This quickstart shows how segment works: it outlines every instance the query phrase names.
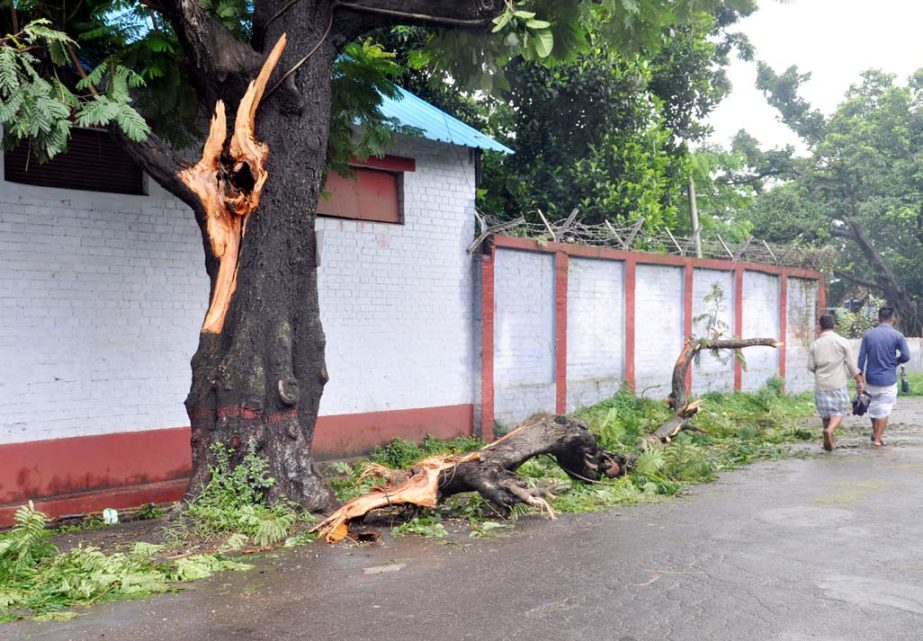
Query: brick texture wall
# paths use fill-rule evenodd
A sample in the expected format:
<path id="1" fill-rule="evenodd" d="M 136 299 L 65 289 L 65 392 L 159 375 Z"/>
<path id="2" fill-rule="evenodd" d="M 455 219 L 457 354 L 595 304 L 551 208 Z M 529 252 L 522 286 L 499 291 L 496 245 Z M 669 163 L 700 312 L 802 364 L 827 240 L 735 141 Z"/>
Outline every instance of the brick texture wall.
<path id="1" fill-rule="evenodd" d="M 817 285 L 815 281 L 798 278 L 789 278 L 787 289 L 787 324 L 785 341 L 786 345 L 786 390 L 792 392 L 799 392 L 814 389 L 814 380 L 812 373 L 807 370 L 807 365 L 809 348 L 816 336 L 816 301 Z"/>
<path id="2" fill-rule="evenodd" d="M 195 349 L 208 295 L 200 235 L 189 209 L 150 181 L 150 196 L 129 196 L 39 188 L 0 181 L 0 352 L 5 358 L 0 373 L 0 444 L 189 425 L 183 406 L 190 382 L 189 360 Z M 322 261 L 319 280 L 331 378 L 322 401 L 321 415 L 472 403 L 474 384 L 472 263 L 465 249 L 473 234 L 474 162 L 467 149 L 401 137 L 392 153 L 416 158 L 416 172 L 406 174 L 403 187 L 405 225 L 320 219 Z"/>
<path id="3" fill-rule="evenodd" d="M 638 265 L 636 280 L 636 334 L 635 343 L 636 391 L 643 392 L 645 397 L 659 399 L 666 398 L 670 391 L 670 382 L 675 361 L 683 346 L 683 310 L 684 270 L 678 267 L 650 265 Z"/>
<path id="4" fill-rule="evenodd" d="M 734 326 L 735 294 L 734 287 L 735 281 L 733 272 L 707 269 L 695 269 L 693 285 L 693 334 L 697 337 L 708 337 L 708 318 L 702 318 L 695 322 L 696 318 L 714 313 L 717 320 L 724 324 L 726 337 L 731 337 L 737 333 Z M 732 389 L 734 380 L 734 354 L 727 351 L 716 356 L 706 351 L 701 356 L 699 364 L 693 366 L 693 391 L 696 393 Z M 723 301 L 705 301 L 706 297 L 714 294 L 714 286 L 718 287 L 723 297 Z"/>
<path id="5" fill-rule="evenodd" d="M 745 271 L 743 281 L 743 320 L 742 337 L 779 337 L 779 322 L 780 282 L 778 276 L 756 272 Z M 770 377 L 778 376 L 779 351 L 771 347 L 750 347 L 745 350 L 746 369 L 742 373 L 742 389 L 748 391 L 756 390 L 763 386 Z"/>
<path id="6" fill-rule="evenodd" d="M 605 398 L 617 392 L 623 383 L 625 367 L 624 332 L 625 322 L 624 287 L 624 266 L 621 262 L 589 259 L 571 258 L 569 262 L 567 324 L 567 411 L 590 404 L 601 398 Z"/>
<path id="7" fill-rule="evenodd" d="M 319 218 L 317 228 L 322 235 L 322 254 L 319 279 L 321 313 L 327 339 L 327 365 L 331 377 L 321 401 L 321 415 L 356 413 L 472 403 L 474 384 L 474 342 L 473 271 L 466 249 L 474 235 L 474 163 L 467 149 L 401 137 L 391 153 L 416 159 L 416 171 L 403 174 L 404 225 Z"/>
<path id="8" fill-rule="evenodd" d="M 554 255 L 500 249 L 496 253 L 495 289 L 496 305 L 494 350 L 495 392 L 495 419 L 505 425 L 516 425 L 523 419 L 538 411 L 553 412 L 555 408 L 554 325 Z"/>
<path id="9" fill-rule="evenodd" d="M 2 182 L 0 186 L 0 352 L 5 358 L 0 373 L 0 443 L 188 425 L 183 403 L 190 381 L 189 359 L 194 350 L 208 295 L 199 231 L 188 209 L 152 182 L 149 196 L 130 196 L 41 188 Z"/>

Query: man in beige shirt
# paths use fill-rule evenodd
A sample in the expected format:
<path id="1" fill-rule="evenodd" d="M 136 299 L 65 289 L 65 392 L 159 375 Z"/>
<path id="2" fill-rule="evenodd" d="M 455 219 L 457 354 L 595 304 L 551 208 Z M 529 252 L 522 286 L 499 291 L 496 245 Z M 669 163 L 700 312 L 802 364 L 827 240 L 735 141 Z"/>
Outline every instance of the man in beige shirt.
<path id="1" fill-rule="evenodd" d="M 823 446 L 826 451 L 832 451 L 835 446 L 835 431 L 849 411 L 850 401 L 847 386 L 849 377 L 855 378 L 857 391 L 862 390 L 864 385 L 862 374 L 857 367 L 856 360 L 852 355 L 848 341 L 834 331 L 835 317 L 831 314 L 823 314 L 819 320 L 821 332 L 810 348 L 808 364 L 808 369 L 815 374 L 815 397 L 817 414 L 823 421 Z"/>

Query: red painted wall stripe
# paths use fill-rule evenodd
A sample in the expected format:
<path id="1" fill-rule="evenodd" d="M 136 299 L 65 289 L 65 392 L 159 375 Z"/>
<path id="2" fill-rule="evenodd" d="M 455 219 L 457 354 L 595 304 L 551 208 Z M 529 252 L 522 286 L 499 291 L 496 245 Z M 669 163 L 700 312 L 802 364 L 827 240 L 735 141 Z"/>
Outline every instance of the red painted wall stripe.
<path id="1" fill-rule="evenodd" d="M 683 339 L 684 343 L 692 336 L 693 330 L 693 301 L 694 269 L 693 265 L 690 260 L 685 266 L 684 291 L 684 319 Z M 687 394 L 691 394 L 693 382 L 693 365 L 687 368 L 685 383 Z"/>
<path id="2" fill-rule="evenodd" d="M 0 505 L 32 499 L 69 495 L 91 491 L 103 491 L 122 486 L 136 486 L 186 478 L 191 468 L 190 432 L 188 427 L 180 427 L 103 435 L 56 439 L 0 445 Z"/>
<path id="3" fill-rule="evenodd" d="M 635 305 L 636 283 L 636 262 L 634 256 L 629 255 L 625 260 L 625 381 L 629 388 L 634 391 L 636 382 L 635 378 Z"/>
<path id="4" fill-rule="evenodd" d="M 496 250 L 492 242 L 486 253 L 481 259 L 481 380 L 482 384 L 481 395 L 481 437 L 486 441 L 492 441 L 494 437 L 494 418 L 495 414 L 494 397 L 494 340 L 496 311 L 495 306 L 495 272 Z"/>
<path id="5" fill-rule="evenodd" d="M 735 268 L 735 333 L 738 337 L 743 338 L 743 287 L 744 267 L 738 264 Z M 742 367 L 740 362 L 735 356 L 734 377 L 734 389 L 739 391 L 742 387 Z"/>
<path id="6" fill-rule="evenodd" d="M 561 414 L 566 413 L 567 396 L 567 328 L 568 294 L 568 274 L 569 260 L 566 253 L 558 251 L 555 255 L 555 362 L 556 396 L 556 413 Z"/>
<path id="7" fill-rule="evenodd" d="M 52 516 L 101 510 L 107 507 L 122 508 L 135 507 L 150 502 L 160 503 L 179 500 L 185 491 L 191 469 L 190 431 L 188 427 L 173 428 L 18 443 L 0 446 L 0 526 L 10 525 L 15 509 L 32 498 L 38 508 Z M 427 433 L 444 439 L 472 433 L 474 407 L 470 404 L 342 415 L 321 416 L 317 421 L 312 452 L 319 460 L 366 452 L 397 437 L 420 441 Z"/>
<path id="8" fill-rule="evenodd" d="M 337 415 L 326 415 L 318 418 L 312 445 L 312 455 L 319 461 L 366 453 L 374 447 L 388 442 L 398 437 L 418 442 L 428 435 L 443 438 L 453 438 L 457 436 L 470 435 L 472 431 L 474 409 L 472 404 Z"/>
<path id="9" fill-rule="evenodd" d="M 783 391 L 785 388 L 786 366 L 787 327 L 788 283 L 788 275 L 784 271 L 780 277 L 779 322 L 779 339 L 783 344 L 778 348 L 779 370 L 779 375 L 783 382 Z"/>

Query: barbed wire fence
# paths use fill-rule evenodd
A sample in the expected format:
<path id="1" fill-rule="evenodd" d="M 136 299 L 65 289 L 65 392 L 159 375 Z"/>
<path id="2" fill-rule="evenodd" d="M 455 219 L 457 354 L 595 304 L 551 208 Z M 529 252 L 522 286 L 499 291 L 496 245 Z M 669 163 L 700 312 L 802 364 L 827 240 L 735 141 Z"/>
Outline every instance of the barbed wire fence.
<path id="1" fill-rule="evenodd" d="M 644 218 L 617 225 L 608 221 L 599 224 L 586 224 L 578 220 L 579 210 L 575 209 L 565 218 L 551 222 L 540 210 L 536 212 L 541 222 L 531 222 L 522 217 L 504 221 L 475 212 L 479 234 L 468 247 L 469 254 L 476 251 L 493 235 L 504 235 L 527 238 L 545 242 L 571 243 L 588 246 L 613 248 L 628 251 L 696 257 L 696 237 L 676 236 L 667 229 L 662 233 L 649 233 L 644 228 Z M 730 242 L 718 234 L 701 231 L 699 240 L 702 258 L 729 260 L 733 262 L 750 262 L 807 268 L 827 272 L 832 269 L 834 251 L 830 248 L 819 248 L 798 244 L 799 237 L 784 245 L 768 242 L 751 236 L 743 242 Z"/>

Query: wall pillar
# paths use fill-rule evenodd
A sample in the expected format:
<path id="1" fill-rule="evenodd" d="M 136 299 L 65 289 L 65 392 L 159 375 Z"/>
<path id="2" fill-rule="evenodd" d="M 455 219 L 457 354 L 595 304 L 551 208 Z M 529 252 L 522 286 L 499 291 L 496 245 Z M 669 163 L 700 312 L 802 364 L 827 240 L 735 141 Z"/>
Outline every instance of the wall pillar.
<path id="1" fill-rule="evenodd" d="M 742 266 L 736 265 L 734 269 L 735 277 L 735 289 L 734 293 L 735 299 L 735 335 L 740 338 L 743 338 L 743 290 L 744 270 Z M 734 390 L 739 391 L 742 387 L 742 365 L 735 353 L 734 380 Z"/>
<path id="2" fill-rule="evenodd" d="M 692 337 L 693 329 L 693 300 L 694 278 L 694 268 L 692 262 L 690 261 L 686 263 L 684 270 L 684 307 L 683 344 Z M 692 393 L 693 375 L 693 366 L 691 363 L 686 372 L 685 383 L 687 396 Z"/>
<path id="3" fill-rule="evenodd" d="M 783 271 L 780 276 L 779 319 L 779 340 L 783 343 L 778 349 L 779 367 L 779 375 L 783 382 L 783 391 L 785 390 L 786 370 L 787 325 L 788 280 L 788 276 L 787 272 Z"/>
<path id="4" fill-rule="evenodd" d="M 481 438 L 489 442 L 494 440 L 494 418 L 495 414 L 494 381 L 494 335 L 496 310 L 495 305 L 495 271 L 496 249 L 492 242 L 486 252 L 481 258 L 481 375 L 482 379 L 481 402 Z"/>
<path id="5" fill-rule="evenodd" d="M 631 390 L 635 392 L 635 303 L 636 281 L 636 258 L 632 256 L 626 259 L 625 264 L 625 382 Z"/>
<path id="6" fill-rule="evenodd" d="M 568 277 L 569 259 L 567 253 L 558 250 L 555 254 L 555 308 L 555 354 L 556 414 L 566 414 L 567 394 L 567 314 L 568 292 Z"/>

